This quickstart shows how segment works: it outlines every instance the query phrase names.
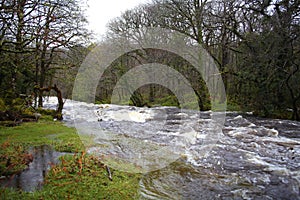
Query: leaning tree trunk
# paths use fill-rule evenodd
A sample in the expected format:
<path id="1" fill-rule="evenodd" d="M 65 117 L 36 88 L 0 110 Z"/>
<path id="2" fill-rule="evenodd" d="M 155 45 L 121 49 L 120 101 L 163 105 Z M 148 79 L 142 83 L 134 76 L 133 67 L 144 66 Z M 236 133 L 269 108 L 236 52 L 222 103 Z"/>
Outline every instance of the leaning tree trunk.
<path id="1" fill-rule="evenodd" d="M 58 120 L 62 120 L 63 118 L 62 112 L 64 103 L 63 101 L 61 89 L 60 91 L 55 83 L 54 87 L 51 88 L 55 91 L 56 91 L 57 96 L 58 100 L 58 105 L 56 113 L 56 117 Z"/>
<path id="2" fill-rule="evenodd" d="M 204 106 L 201 95 L 197 90 L 194 90 L 196 95 L 198 99 L 196 100 L 198 100 L 198 104 L 200 111 L 203 111 L 204 110 Z"/>
<path id="3" fill-rule="evenodd" d="M 39 94 L 41 94 L 46 91 L 47 92 L 51 92 L 49 91 L 53 90 L 57 93 L 56 94 L 58 101 L 58 105 L 55 116 L 52 116 L 58 120 L 62 120 L 63 118 L 62 112 L 64 103 L 63 101 L 62 94 L 61 90 L 58 88 L 56 84 L 53 86 L 45 87 L 41 88 L 37 86 L 36 85 L 35 90 L 38 90 Z"/>
<path id="4" fill-rule="evenodd" d="M 300 117 L 298 111 L 297 102 L 299 98 L 300 100 L 300 94 L 297 99 L 296 97 L 295 100 L 294 98 L 292 105 L 293 103 L 293 111 L 292 120 L 295 120 L 300 121 Z"/>
<path id="5" fill-rule="evenodd" d="M 292 87 L 290 86 L 289 82 L 291 78 L 295 73 L 299 71 L 299 70 L 298 66 L 297 69 L 293 72 L 290 74 L 289 75 L 286 80 L 285 83 L 290 94 L 290 95 L 292 102 L 292 110 L 293 108 L 292 120 L 296 120 L 299 121 L 300 119 L 300 117 L 298 113 L 297 101 L 300 99 L 300 95 L 296 96 L 295 95 L 295 94 Z"/>

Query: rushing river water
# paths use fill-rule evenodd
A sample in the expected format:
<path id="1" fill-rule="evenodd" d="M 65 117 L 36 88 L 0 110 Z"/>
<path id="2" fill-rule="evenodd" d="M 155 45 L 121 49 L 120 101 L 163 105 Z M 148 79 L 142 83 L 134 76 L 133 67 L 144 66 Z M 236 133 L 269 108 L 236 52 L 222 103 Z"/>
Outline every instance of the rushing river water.
<path id="1" fill-rule="evenodd" d="M 243 115 L 232 112 L 226 114 L 225 123 L 218 138 L 206 151 L 203 147 L 205 135 L 211 130 L 213 122 L 211 118 L 212 112 L 200 112 L 179 109 L 170 107 L 150 108 L 138 108 L 126 106 L 108 105 L 102 106 L 67 100 L 64 109 L 65 124 L 73 126 L 75 121 L 78 127 L 88 131 L 100 129 L 106 131 L 105 133 L 116 135 L 122 135 L 121 142 L 114 142 L 117 138 L 106 138 L 106 144 L 103 139 L 95 136 L 95 143 L 104 143 L 109 146 L 109 150 L 100 153 L 107 153 L 131 160 L 136 156 L 134 149 L 143 150 L 139 147 L 132 148 L 132 143 L 125 141 L 139 140 L 145 142 L 155 143 L 160 146 L 169 145 L 174 147 L 179 144 L 180 148 L 174 148 L 182 153 L 174 162 L 168 157 L 170 164 L 165 163 L 155 170 L 145 173 L 140 183 L 140 190 L 142 199 L 300 199 L 300 123 L 294 121 L 265 119 L 257 118 L 251 115 Z M 55 99 L 51 98 L 45 105 L 50 108 L 55 108 Z M 94 148 L 90 148 L 89 152 L 97 152 Z M 181 148 L 184 140 L 184 148 Z"/>

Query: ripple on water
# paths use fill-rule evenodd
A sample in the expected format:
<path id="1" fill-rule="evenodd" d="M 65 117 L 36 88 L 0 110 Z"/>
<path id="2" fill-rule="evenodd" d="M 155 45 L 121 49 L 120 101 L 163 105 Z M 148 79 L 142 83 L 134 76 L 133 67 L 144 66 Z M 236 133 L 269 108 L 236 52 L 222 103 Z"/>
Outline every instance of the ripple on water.
<path id="1" fill-rule="evenodd" d="M 181 111 L 175 108 L 145 108 L 125 107 L 114 105 L 106 105 L 106 108 L 100 108 L 105 112 L 101 114 L 103 121 L 97 122 L 100 127 L 115 134 L 125 135 L 129 138 L 141 139 L 150 142 L 155 142 L 163 144 L 173 141 L 180 136 L 180 131 L 176 128 L 185 125 L 181 130 L 183 134 L 193 133 L 196 139 L 186 143 L 182 157 L 164 168 L 144 174 L 140 183 L 142 196 L 146 199 L 300 199 L 299 189 L 300 185 L 300 123 L 286 120 L 277 120 L 257 118 L 251 115 L 245 115 L 234 112 L 228 113 L 222 133 L 218 133 L 218 144 L 205 146 L 203 142 L 208 134 L 215 129 L 211 121 L 212 111 L 198 113 L 194 111 L 183 110 Z M 92 109 L 99 110 L 99 105 L 87 105 L 79 102 L 80 106 L 75 107 L 84 124 L 85 117 L 90 117 L 96 120 L 97 117 Z M 70 116 L 67 120 L 73 120 L 71 107 L 65 105 L 65 113 Z M 125 113 L 132 113 L 133 117 L 125 119 Z M 90 116 L 85 114 L 87 109 L 93 112 Z M 126 156 L 123 151 L 119 154 Z M 118 112 L 123 113 L 118 116 Z"/>

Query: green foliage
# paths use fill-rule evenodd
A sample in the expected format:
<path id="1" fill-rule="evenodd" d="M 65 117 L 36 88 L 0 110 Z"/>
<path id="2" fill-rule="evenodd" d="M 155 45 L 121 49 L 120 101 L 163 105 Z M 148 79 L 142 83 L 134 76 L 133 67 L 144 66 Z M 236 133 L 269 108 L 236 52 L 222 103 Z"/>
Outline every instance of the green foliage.
<path id="1" fill-rule="evenodd" d="M 262 34 L 248 34 L 245 43 L 240 46 L 241 49 L 247 53 L 240 55 L 240 63 L 241 71 L 239 72 L 240 84 L 240 93 L 238 96 L 239 103 L 243 108 L 254 110 L 256 114 L 265 117 L 273 117 L 279 115 L 273 113 L 281 113 L 281 116 L 286 116 L 286 109 L 292 106 L 291 102 L 296 99 L 295 95 L 291 98 L 289 90 L 296 94 L 297 88 L 296 84 L 293 86 L 288 77 L 290 76 L 294 78 L 300 75 L 288 73 L 293 69 L 293 64 L 289 63 L 291 58 L 288 57 L 287 52 L 293 50 L 291 49 L 282 52 L 282 48 L 286 46 L 284 39 L 279 37 L 280 32 L 276 32 L 274 31 L 270 33 L 269 30 L 265 30 Z M 247 47 L 250 43 L 251 48 Z"/>
<path id="2" fill-rule="evenodd" d="M 108 104 L 111 103 L 107 100 L 99 100 L 101 101 L 97 100 L 96 99 L 95 104 Z"/>
<path id="3" fill-rule="evenodd" d="M 154 103 L 161 104 L 159 105 L 166 106 L 177 106 L 179 105 L 176 96 L 172 95 L 167 96 L 162 98 L 157 99 Z"/>
<path id="4" fill-rule="evenodd" d="M 50 109 L 38 108 L 37 111 L 39 113 L 42 115 L 54 116 L 56 113 L 56 111 L 52 109 Z"/>
<path id="5" fill-rule="evenodd" d="M 19 98 L 14 98 L 16 99 L 13 99 L 11 104 L 10 106 L 10 110 L 20 112 L 22 112 L 23 109 L 25 109 L 25 101 L 23 99 Z"/>
<path id="6" fill-rule="evenodd" d="M 22 110 L 22 115 L 27 116 L 33 116 L 34 112 L 33 108 L 26 108 Z"/>
<path id="7" fill-rule="evenodd" d="M 242 109 L 238 102 L 235 101 L 237 100 L 231 99 L 228 98 L 227 104 L 226 106 L 226 110 L 229 111 L 242 111 Z"/>

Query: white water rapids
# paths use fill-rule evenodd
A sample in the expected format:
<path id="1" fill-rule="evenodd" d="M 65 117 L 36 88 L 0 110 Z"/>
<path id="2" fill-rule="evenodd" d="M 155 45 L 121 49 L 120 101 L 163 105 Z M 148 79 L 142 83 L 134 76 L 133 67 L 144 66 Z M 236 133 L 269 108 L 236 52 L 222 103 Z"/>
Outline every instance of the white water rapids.
<path id="1" fill-rule="evenodd" d="M 156 170 L 145 173 L 140 183 L 141 199 L 300 199 L 300 122 L 284 120 L 260 119 L 250 115 L 242 115 L 233 112 L 227 113 L 225 124 L 215 144 L 209 145 L 208 149 L 202 148 L 208 132 L 212 130 L 211 112 L 199 112 L 168 107 L 150 108 L 139 108 L 127 106 L 109 105 L 97 105 L 67 100 L 63 109 L 64 121 L 67 125 L 74 126 L 74 120 L 80 133 L 84 135 L 91 131 L 102 130 L 110 136 L 94 137 L 94 143 L 103 145 L 107 149 L 103 152 L 99 146 L 89 148 L 88 152 L 113 155 L 123 158 L 127 161 L 131 159 L 135 165 L 140 165 L 139 160 L 144 158 L 135 156 L 141 155 L 150 149 L 167 145 L 171 146 L 176 152 L 176 156 L 170 158 Z M 55 109 L 56 99 L 52 97 L 44 103 L 45 107 Z M 137 139 L 144 142 L 144 149 L 139 146 L 132 146 Z M 136 154 L 133 150 L 142 151 L 142 154 Z M 163 162 L 163 156 L 158 159 Z"/>

